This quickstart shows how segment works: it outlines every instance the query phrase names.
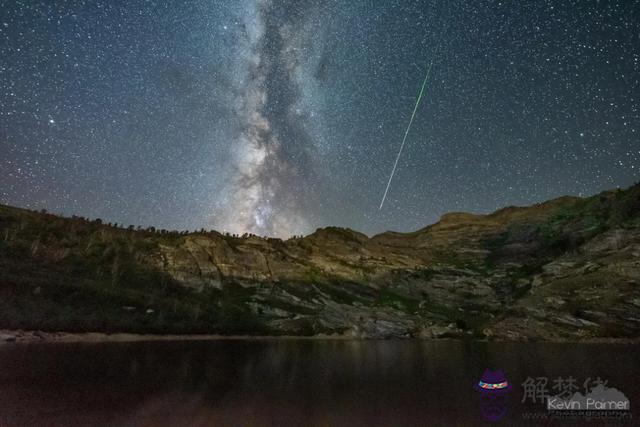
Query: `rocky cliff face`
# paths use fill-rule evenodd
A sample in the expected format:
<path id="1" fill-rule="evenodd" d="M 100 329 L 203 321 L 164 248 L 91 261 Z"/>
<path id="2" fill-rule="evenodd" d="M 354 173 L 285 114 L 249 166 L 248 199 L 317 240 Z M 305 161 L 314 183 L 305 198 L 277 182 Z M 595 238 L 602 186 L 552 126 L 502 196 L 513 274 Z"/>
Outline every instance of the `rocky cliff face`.
<path id="1" fill-rule="evenodd" d="M 337 333 L 357 337 L 461 337 L 553 340 L 630 337 L 640 337 L 640 186 L 609 192 L 587 199 L 565 197 L 529 207 L 509 207 L 488 215 L 446 214 L 438 223 L 412 233 L 384 233 L 371 238 L 351 230 L 329 227 L 305 237 L 286 240 L 228 236 L 213 232 L 183 234 L 142 230 L 132 231 L 78 218 L 68 219 L 6 207 L 0 208 L 0 288 L 8 314 L 0 314 L 0 327 L 49 328 L 176 332 L 300 334 Z"/>

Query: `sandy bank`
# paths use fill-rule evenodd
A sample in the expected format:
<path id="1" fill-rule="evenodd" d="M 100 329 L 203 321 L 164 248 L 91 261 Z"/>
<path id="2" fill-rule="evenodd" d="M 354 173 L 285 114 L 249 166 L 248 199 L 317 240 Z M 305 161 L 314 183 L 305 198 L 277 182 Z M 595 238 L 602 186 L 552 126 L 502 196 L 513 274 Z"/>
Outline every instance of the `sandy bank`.
<path id="1" fill-rule="evenodd" d="M 164 341 L 195 341 L 218 340 L 363 340 L 363 339 L 345 335 L 284 336 L 258 336 L 236 335 L 194 334 L 169 334 L 165 335 L 155 334 L 113 333 L 91 332 L 85 333 L 33 331 L 0 329 L 0 346 L 25 343 L 78 343 L 121 342 Z M 577 341 L 535 341 L 549 343 L 571 343 L 612 344 L 640 344 L 640 338 L 587 338 Z M 505 339 L 491 339 L 491 342 L 515 342 L 515 340 Z M 451 338 L 443 339 L 437 341 L 455 339 Z M 518 342 L 529 342 L 524 339 Z M 477 340 L 481 342 L 488 342 L 485 340 Z M 398 339 L 403 341 L 412 339 Z M 433 340 L 424 338 L 423 340 Z"/>
<path id="2" fill-rule="evenodd" d="M 150 341 L 181 341 L 226 340 L 241 340 L 305 339 L 324 339 L 339 340 L 350 339 L 350 337 L 341 335 L 292 336 L 251 336 L 229 335 L 196 334 L 176 335 L 170 334 L 166 335 L 152 334 L 114 333 L 91 332 L 85 333 L 55 332 L 12 330 L 0 329 L 0 345 L 7 344 L 45 342 L 127 342 Z"/>

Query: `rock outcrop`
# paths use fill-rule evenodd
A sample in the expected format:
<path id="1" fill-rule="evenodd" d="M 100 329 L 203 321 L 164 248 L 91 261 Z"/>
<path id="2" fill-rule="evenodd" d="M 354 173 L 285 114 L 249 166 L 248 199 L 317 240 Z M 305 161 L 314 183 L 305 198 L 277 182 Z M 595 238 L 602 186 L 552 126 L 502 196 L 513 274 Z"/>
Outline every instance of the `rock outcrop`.
<path id="1" fill-rule="evenodd" d="M 445 214 L 439 222 L 412 233 L 387 232 L 370 238 L 355 231 L 333 227 L 321 229 L 305 237 L 284 240 L 251 236 L 230 236 L 215 232 L 183 233 L 125 229 L 79 218 L 65 218 L 8 207 L 0 207 L 0 297 L 4 297 L 0 327 L 113 330 L 132 332 L 200 332 L 304 335 L 319 334 L 342 334 L 359 338 L 417 337 L 429 338 L 458 337 L 513 339 L 570 340 L 606 338 L 638 338 L 640 334 L 640 189 L 637 185 L 625 190 L 610 191 L 587 199 L 565 197 L 529 207 L 508 207 L 486 216 L 461 213 Z"/>

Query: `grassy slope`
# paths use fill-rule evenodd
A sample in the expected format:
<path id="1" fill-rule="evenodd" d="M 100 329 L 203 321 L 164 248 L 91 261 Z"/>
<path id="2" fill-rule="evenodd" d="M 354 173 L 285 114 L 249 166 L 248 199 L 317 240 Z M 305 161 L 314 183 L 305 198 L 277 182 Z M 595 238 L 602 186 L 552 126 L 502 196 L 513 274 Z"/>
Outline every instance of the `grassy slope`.
<path id="1" fill-rule="evenodd" d="M 252 333 L 261 334 L 270 332 L 248 311 L 236 287 L 228 287 L 223 291 L 212 289 L 196 293 L 178 284 L 166 274 L 137 262 L 137 257 L 152 256 L 158 244 L 176 245 L 183 237 L 177 233 L 163 234 L 120 229 L 78 218 L 68 219 L 1 206 L 0 211 L 1 238 L 0 243 L 0 326 L 7 328 L 78 331 L 116 331 L 166 333 Z"/>

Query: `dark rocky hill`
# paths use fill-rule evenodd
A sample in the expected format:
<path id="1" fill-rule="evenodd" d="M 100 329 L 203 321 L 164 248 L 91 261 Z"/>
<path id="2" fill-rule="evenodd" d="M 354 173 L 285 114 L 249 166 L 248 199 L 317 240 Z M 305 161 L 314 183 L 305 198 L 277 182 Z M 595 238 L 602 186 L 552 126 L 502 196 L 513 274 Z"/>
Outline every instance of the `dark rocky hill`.
<path id="1" fill-rule="evenodd" d="M 304 237 L 284 240 L 251 236 L 236 237 L 213 232 L 185 233 L 127 229 L 81 218 L 67 218 L 0 205 L 0 328 L 78 331 L 310 335 L 323 333 L 365 337 L 465 337 L 511 339 L 568 340 L 640 337 L 640 185 L 628 189 L 605 192 L 589 198 L 564 197 L 528 207 L 508 207 L 487 215 L 456 213 L 444 215 L 439 222 L 412 233 L 387 232 L 370 238 L 353 230 L 329 227 Z"/>

